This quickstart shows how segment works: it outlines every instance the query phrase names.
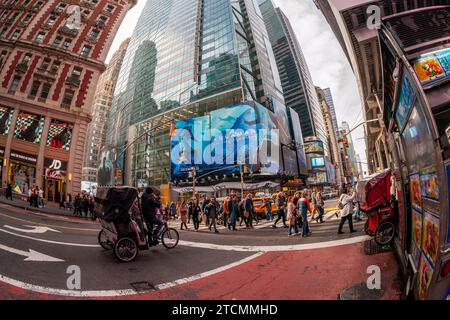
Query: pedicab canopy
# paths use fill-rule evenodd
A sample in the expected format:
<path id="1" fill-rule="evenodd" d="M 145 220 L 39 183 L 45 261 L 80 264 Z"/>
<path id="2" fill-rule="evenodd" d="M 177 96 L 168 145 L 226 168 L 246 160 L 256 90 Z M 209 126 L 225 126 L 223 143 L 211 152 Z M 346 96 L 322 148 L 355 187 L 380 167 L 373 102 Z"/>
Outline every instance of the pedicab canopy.
<path id="1" fill-rule="evenodd" d="M 105 220 L 109 222 L 127 219 L 129 218 L 128 212 L 138 197 L 138 193 L 137 189 L 130 187 L 119 187 L 121 188 L 113 187 L 99 187 L 95 199 L 96 204 L 95 209 L 95 213 L 100 216 Z"/>
<path id="2" fill-rule="evenodd" d="M 390 204 L 391 171 L 388 169 L 372 175 L 363 179 L 358 182 L 356 188 L 358 199 L 360 202 L 360 208 L 364 211 L 369 211 L 379 207 L 384 207 Z"/>

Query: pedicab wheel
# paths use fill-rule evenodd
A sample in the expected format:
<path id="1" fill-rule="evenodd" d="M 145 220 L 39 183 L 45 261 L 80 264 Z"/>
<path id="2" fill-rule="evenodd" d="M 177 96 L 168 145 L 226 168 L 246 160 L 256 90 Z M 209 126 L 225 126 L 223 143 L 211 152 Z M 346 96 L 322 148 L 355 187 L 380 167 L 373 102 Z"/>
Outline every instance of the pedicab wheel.
<path id="1" fill-rule="evenodd" d="M 378 227 L 375 232 L 375 241 L 381 246 L 387 245 L 393 241 L 395 234 L 395 227 L 393 223 L 389 222 L 385 222 L 378 226 Z"/>
<path id="2" fill-rule="evenodd" d="M 108 250 L 112 250 L 114 246 L 114 244 L 108 240 L 104 231 L 105 230 L 101 230 L 98 235 L 98 242 L 103 249 Z"/>
<path id="3" fill-rule="evenodd" d="M 162 243 L 164 247 L 168 249 L 172 249 L 176 247 L 179 241 L 179 235 L 178 231 L 172 228 L 167 228 L 163 233 L 161 237 Z"/>
<path id="4" fill-rule="evenodd" d="M 118 239 L 114 246 L 114 251 L 116 258 L 122 262 L 130 262 L 134 260 L 137 256 L 138 252 L 138 247 L 136 242 L 131 238 L 127 237 L 123 237 L 123 238 Z"/>

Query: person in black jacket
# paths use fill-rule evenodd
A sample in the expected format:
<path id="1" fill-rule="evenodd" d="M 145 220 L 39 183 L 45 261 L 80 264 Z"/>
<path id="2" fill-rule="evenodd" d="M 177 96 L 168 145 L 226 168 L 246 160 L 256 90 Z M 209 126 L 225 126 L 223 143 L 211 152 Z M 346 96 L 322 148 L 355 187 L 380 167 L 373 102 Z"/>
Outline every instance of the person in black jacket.
<path id="1" fill-rule="evenodd" d="M 205 209 L 206 209 L 209 220 L 209 229 L 211 232 L 213 227 L 214 228 L 214 232 L 217 233 L 219 233 L 216 226 L 216 221 L 217 217 L 220 207 L 219 203 L 218 203 L 214 197 L 213 197 L 210 202 L 206 205 Z"/>
<path id="2" fill-rule="evenodd" d="M 148 228 L 149 235 L 149 240 L 150 244 L 155 245 L 159 243 L 155 236 L 158 232 L 162 224 L 162 222 L 159 218 L 157 214 L 157 210 L 161 208 L 161 203 L 154 193 L 153 189 L 151 187 L 147 187 L 141 198 L 141 207 L 145 222 Z"/>

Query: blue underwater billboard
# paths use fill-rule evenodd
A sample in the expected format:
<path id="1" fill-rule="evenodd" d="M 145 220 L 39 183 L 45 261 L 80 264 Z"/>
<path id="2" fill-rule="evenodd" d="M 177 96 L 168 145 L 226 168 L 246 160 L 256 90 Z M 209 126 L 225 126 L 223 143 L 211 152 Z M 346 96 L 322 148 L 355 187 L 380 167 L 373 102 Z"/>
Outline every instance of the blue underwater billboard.
<path id="1" fill-rule="evenodd" d="M 265 107 L 255 102 L 248 102 L 223 108 L 211 112 L 207 115 L 200 117 L 182 120 L 175 123 L 171 131 L 171 180 L 183 180 L 188 178 L 195 167 L 195 174 L 197 178 L 201 177 L 230 175 L 234 173 L 240 173 L 241 165 L 245 165 L 246 172 L 264 175 L 277 175 L 283 171 L 281 156 L 280 138 L 278 129 L 277 116 Z"/>

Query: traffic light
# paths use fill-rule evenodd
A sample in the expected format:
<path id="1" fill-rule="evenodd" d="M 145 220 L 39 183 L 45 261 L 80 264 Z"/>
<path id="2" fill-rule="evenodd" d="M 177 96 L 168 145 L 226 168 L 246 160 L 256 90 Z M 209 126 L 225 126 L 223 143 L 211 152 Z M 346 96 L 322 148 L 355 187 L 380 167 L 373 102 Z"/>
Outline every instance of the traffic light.
<path id="1" fill-rule="evenodd" d="M 346 136 L 343 140 L 344 146 L 347 148 L 349 148 L 349 142 L 347 137 Z"/>
<path id="2" fill-rule="evenodd" d="M 122 172 L 120 168 L 117 168 L 116 171 L 116 176 L 117 178 L 121 178 L 122 176 Z"/>

